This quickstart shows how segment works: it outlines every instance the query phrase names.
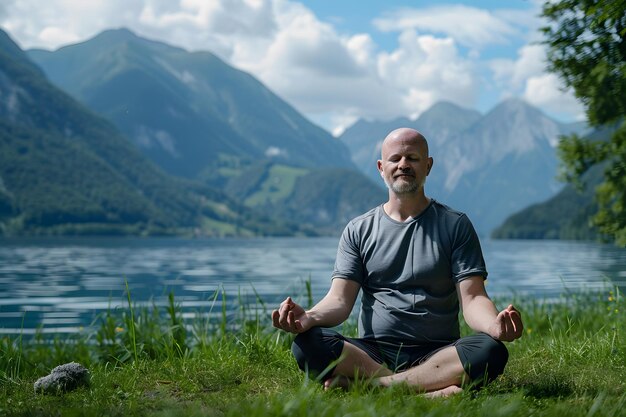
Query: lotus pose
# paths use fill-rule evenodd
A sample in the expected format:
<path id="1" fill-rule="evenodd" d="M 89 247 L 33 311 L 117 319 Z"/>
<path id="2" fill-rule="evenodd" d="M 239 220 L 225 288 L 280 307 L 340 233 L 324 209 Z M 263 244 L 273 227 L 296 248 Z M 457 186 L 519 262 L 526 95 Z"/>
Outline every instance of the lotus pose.
<path id="1" fill-rule="evenodd" d="M 318 376 L 327 388 L 337 384 L 346 388 L 355 378 L 362 378 L 382 387 L 403 382 L 430 396 L 444 396 L 459 392 L 466 386 L 479 386 L 503 373 L 509 353 L 503 342 L 520 338 L 523 332 L 522 315 L 511 305 L 499 312 L 486 293 L 484 283 L 487 273 L 478 237 L 468 216 L 425 196 L 424 185 L 433 165 L 426 139 L 414 129 L 403 128 L 392 131 L 384 140 L 378 169 L 388 188 L 388 201 L 349 222 L 340 239 L 331 285 L 327 295 L 308 312 L 289 297 L 272 314 L 273 326 L 297 335 L 291 347 L 300 369 Z M 339 325 L 349 317 L 360 290 L 362 294 L 358 324 L 359 338 L 346 337 L 329 328 Z M 459 305 L 466 323 L 477 333 L 461 338 L 458 319 Z"/>

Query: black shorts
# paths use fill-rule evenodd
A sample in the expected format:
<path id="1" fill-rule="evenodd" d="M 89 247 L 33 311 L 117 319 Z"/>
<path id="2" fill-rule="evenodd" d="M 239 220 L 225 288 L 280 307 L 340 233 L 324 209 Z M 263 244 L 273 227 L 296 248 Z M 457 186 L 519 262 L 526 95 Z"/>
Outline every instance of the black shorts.
<path id="1" fill-rule="evenodd" d="M 483 333 L 476 334 L 461 338 L 451 343 L 436 343 L 425 345 L 415 345 L 399 343 L 392 343 L 378 340 L 346 337 L 331 329 L 316 327 L 297 336 L 292 346 L 292 351 L 300 368 L 316 375 L 331 375 L 334 370 L 333 363 L 340 357 L 345 341 L 365 351 L 375 361 L 386 366 L 392 371 L 397 372 L 416 366 L 425 361 L 438 351 L 449 346 L 455 347 L 465 370 L 473 384 L 480 385 L 494 379 L 503 372 L 508 359 L 508 351 L 502 342 L 498 341 Z"/>

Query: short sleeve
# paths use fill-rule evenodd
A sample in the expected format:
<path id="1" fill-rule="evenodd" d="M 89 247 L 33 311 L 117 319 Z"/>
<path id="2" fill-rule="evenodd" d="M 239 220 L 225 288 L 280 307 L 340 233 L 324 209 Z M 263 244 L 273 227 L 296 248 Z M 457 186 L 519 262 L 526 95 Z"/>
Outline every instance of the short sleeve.
<path id="1" fill-rule="evenodd" d="M 359 240 L 355 229 L 352 222 L 345 227 L 339 242 L 332 278 L 342 278 L 358 282 L 359 284 L 363 284 L 364 278 L 364 271 L 363 262 L 359 248 Z"/>
<path id="2" fill-rule="evenodd" d="M 456 225 L 452 242 L 451 266 L 453 281 L 458 282 L 471 276 L 478 276 L 487 277 L 487 271 L 479 239 L 477 234 L 470 220 L 466 215 L 461 215 Z"/>

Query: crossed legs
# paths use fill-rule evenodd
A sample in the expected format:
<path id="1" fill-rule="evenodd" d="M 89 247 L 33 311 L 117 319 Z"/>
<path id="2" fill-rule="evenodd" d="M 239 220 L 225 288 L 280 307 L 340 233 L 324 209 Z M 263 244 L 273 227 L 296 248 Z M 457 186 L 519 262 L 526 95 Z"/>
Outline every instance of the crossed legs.
<path id="1" fill-rule="evenodd" d="M 357 375 L 365 379 L 370 379 L 376 385 L 387 387 L 394 384 L 403 383 L 415 388 L 418 392 L 437 393 L 443 395 L 459 392 L 463 380 L 469 380 L 454 346 L 449 346 L 438 351 L 422 363 L 418 365 L 397 373 L 393 372 L 383 365 L 376 362 L 362 350 L 346 341 L 342 350 L 341 359 L 335 368 L 332 376 L 325 381 L 325 387 L 331 387 L 334 381 L 332 377 L 343 379 L 344 384 L 352 379 Z"/>
<path id="2" fill-rule="evenodd" d="M 292 347 L 293 352 L 301 369 L 310 371 L 315 374 L 321 374 L 326 387 L 336 383 L 345 387 L 356 377 L 370 380 L 375 385 L 386 386 L 401 383 L 414 387 L 416 391 L 429 393 L 433 396 L 440 395 L 448 395 L 460 391 L 463 383 L 471 381 L 479 384 L 484 381 L 493 379 L 503 372 L 509 354 L 504 345 L 483 334 L 475 335 L 461 339 L 456 343 L 436 350 L 430 354 L 424 355 L 425 359 L 417 360 L 418 365 L 413 364 L 414 358 L 402 371 L 394 372 L 385 365 L 386 359 L 375 349 L 363 344 L 357 339 L 349 339 L 327 329 L 313 328 L 297 337 Z"/>

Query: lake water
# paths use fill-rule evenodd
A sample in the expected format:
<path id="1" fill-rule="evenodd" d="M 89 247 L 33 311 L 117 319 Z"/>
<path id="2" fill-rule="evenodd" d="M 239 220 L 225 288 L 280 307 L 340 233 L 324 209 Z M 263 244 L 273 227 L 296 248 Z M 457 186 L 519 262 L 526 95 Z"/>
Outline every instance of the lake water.
<path id="1" fill-rule="evenodd" d="M 328 290 L 337 244 L 337 238 L 290 238 L 202 240 L 160 239 L 78 239 L 0 239 L 0 333 L 32 333 L 39 327 L 43 333 L 73 333 L 92 323 L 98 314 L 107 310 L 127 307 L 126 284 L 130 290 L 132 300 L 140 305 L 165 305 L 171 290 L 188 317 L 210 312 L 217 291 L 226 293 L 228 300 L 242 299 L 253 303 L 257 293 L 270 309 L 288 295 L 294 295 L 301 300 L 305 300 L 305 280 L 310 279 L 314 299 L 318 300 Z M 566 290 L 606 290 L 609 284 L 626 288 L 626 250 L 612 246 L 586 242 L 544 241 L 501 241 L 485 240 L 483 247 L 489 273 L 487 288 L 491 295 L 504 303 L 515 295 L 547 299 L 559 297 Z M 214 311 L 221 311 L 219 296 Z"/>

